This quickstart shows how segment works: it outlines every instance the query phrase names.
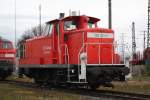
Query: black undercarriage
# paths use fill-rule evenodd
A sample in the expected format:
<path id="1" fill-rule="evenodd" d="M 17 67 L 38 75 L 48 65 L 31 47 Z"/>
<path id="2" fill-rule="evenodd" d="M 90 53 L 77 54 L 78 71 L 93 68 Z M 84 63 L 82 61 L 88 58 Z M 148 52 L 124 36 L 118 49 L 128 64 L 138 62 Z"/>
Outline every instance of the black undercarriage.
<path id="1" fill-rule="evenodd" d="M 20 76 L 24 74 L 25 75 L 29 77 L 34 78 L 35 83 L 42 84 L 47 84 L 55 86 L 60 85 L 71 84 L 82 85 L 87 84 L 92 88 L 96 88 L 100 85 L 105 85 L 110 83 L 115 80 L 125 81 L 125 74 L 126 76 L 129 72 L 129 69 L 123 65 L 87 65 L 86 76 L 86 83 L 85 80 L 79 80 L 78 75 L 80 70 L 77 68 L 81 68 L 77 66 L 79 65 L 70 65 L 69 70 L 67 65 L 39 65 L 41 67 L 38 67 L 38 65 L 33 66 L 35 65 L 30 66 L 29 64 L 30 68 L 26 66 L 29 66 L 27 65 L 20 65 L 19 72 Z M 69 72 L 69 78 L 68 75 L 68 70 Z"/>
<path id="2" fill-rule="evenodd" d="M 13 66 L 14 66 L 13 62 L 12 62 L 5 60 L 4 61 L 0 61 L 0 80 L 4 80 L 4 79 L 12 74 L 13 70 Z"/>

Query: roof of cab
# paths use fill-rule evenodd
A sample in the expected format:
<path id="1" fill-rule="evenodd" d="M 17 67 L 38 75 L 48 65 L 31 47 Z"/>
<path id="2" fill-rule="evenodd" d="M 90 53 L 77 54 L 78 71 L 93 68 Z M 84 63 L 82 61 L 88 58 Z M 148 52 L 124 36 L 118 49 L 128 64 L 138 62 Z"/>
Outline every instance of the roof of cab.
<path id="1" fill-rule="evenodd" d="M 85 17 L 90 18 L 88 19 L 94 22 L 97 22 L 101 20 L 97 18 L 84 15 L 80 15 L 82 16 L 69 16 L 62 19 L 61 20 L 64 21 L 73 19 L 77 19 L 81 17 Z M 57 19 L 53 20 L 46 22 L 46 24 L 53 23 L 60 21 L 60 20 L 61 19 Z"/>
<path id="2" fill-rule="evenodd" d="M 54 19 L 56 20 L 53 20 L 46 22 L 46 24 L 53 23 L 60 21 L 59 19 Z"/>
<path id="3" fill-rule="evenodd" d="M 12 42 L 10 40 L 6 39 L 5 39 L 1 37 L 0 40 L 0 41 L 7 42 Z"/>
<path id="4" fill-rule="evenodd" d="M 84 15 L 80 15 L 82 16 L 70 16 L 66 17 L 63 19 L 61 19 L 65 21 L 66 20 L 77 19 L 81 17 L 85 17 L 90 18 L 88 19 L 94 21 L 92 22 L 97 22 L 101 20 L 97 18 Z"/>

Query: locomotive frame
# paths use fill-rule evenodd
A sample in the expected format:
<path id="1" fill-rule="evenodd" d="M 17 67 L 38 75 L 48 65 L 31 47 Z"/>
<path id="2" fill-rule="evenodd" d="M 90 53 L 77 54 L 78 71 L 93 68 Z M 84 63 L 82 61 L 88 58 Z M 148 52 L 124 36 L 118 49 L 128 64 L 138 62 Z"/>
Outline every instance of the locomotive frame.
<path id="1" fill-rule="evenodd" d="M 125 82 L 125 75 L 129 74 L 129 69 L 125 65 L 120 63 L 120 56 L 115 53 L 114 35 L 114 31 L 110 29 L 98 28 L 97 23 L 100 19 L 83 15 L 81 16 L 70 16 L 62 19 L 58 19 L 47 22 L 47 30 L 46 28 L 47 35 L 43 36 L 36 37 L 25 41 L 20 44 L 19 52 L 20 54 L 19 67 L 19 71 L 20 75 L 24 74 L 34 79 L 36 83 L 40 84 L 44 84 L 44 83 L 55 86 L 60 84 L 67 85 L 69 84 L 78 86 L 81 85 L 88 85 L 92 88 L 96 88 L 100 85 L 107 85 L 111 83 L 111 81 L 118 79 Z"/>

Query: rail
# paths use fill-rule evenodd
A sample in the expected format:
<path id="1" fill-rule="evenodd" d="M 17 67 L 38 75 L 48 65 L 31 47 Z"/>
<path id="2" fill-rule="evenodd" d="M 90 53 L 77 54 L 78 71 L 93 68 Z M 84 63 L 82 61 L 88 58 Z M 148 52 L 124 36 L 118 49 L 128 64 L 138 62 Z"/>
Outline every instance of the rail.
<path id="1" fill-rule="evenodd" d="M 105 90 L 94 90 L 83 88 L 79 88 L 77 89 L 71 90 L 73 89 L 69 90 L 66 90 L 67 92 L 72 93 L 83 95 L 90 96 L 92 100 L 92 97 L 96 97 L 101 99 L 105 99 L 118 100 L 148 100 L 150 99 L 150 95 L 140 94 L 135 93 L 121 92 L 117 91 Z"/>

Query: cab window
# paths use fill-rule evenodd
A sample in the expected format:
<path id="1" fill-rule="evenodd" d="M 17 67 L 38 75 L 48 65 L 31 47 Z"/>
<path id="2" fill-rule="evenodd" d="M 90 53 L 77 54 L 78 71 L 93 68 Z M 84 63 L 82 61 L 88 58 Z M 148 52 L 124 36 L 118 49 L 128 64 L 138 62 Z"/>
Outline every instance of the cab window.
<path id="1" fill-rule="evenodd" d="M 91 21 L 89 21 L 88 24 L 88 28 L 95 28 L 96 26 L 94 25 L 96 24 Z"/>
<path id="2" fill-rule="evenodd" d="M 9 42 L 3 42 L 2 44 L 2 48 L 5 49 L 12 49 L 13 48 L 11 43 Z"/>
<path id="3" fill-rule="evenodd" d="M 53 28 L 53 24 L 47 24 L 44 31 L 45 35 L 47 35 L 52 34 Z"/>
<path id="4" fill-rule="evenodd" d="M 77 29 L 77 25 L 75 21 L 65 21 L 64 24 L 64 30 L 68 31 L 66 30 L 72 30 Z"/>
<path id="5" fill-rule="evenodd" d="M 56 23 L 56 33 L 59 34 L 59 23 Z"/>
<path id="6" fill-rule="evenodd" d="M 24 44 L 20 44 L 19 49 L 20 54 L 20 58 L 25 58 L 25 45 Z"/>

